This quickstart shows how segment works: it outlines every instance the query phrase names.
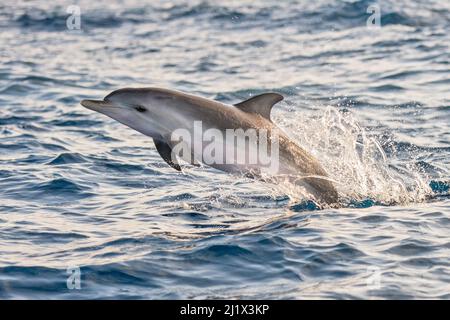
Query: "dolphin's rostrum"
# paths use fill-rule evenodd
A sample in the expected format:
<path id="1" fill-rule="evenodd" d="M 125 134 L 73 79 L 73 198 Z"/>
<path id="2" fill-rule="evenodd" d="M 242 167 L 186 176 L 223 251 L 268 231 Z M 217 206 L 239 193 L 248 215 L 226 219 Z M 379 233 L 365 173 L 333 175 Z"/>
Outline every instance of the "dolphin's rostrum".
<path id="1" fill-rule="evenodd" d="M 173 168 L 180 171 L 179 157 L 195 165 L 202 163 L 226 172 L 245 174 L 256 178 L 285 179 L 302 186 L 320 203 L 337 204 L 338 195 L 326 172 L 315 158 L 294 142 L 270 120 L 272 106 L 284 98 L 278 93 L 264 93 L 232 106 L 213 100 L 173 90 L 158 88 L 125 88 L 114 91 L 101 100 L 84 100 L 80 103 L 87 108 L 104 114 L 152 138 L 161 157 Z M 260 152 L 264 144 L 266 151 L 272 154 L 269 163 L 259 158 L 253 161 L 255 153 Z M 249 133 L 255 132 L 252 140 Z"/>

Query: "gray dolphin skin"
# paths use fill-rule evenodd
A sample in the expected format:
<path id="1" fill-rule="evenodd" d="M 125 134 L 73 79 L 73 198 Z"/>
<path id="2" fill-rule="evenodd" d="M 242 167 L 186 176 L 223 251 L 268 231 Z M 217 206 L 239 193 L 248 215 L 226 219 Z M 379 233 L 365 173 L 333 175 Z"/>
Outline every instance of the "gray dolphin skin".
<path id="1" fill-rule="evenodd" d="M 176 145 L 172 135 L 181 129 L 191 134 L 193 141 L 188 141 L 185 146 L 191 151 L 183 152 L 181 158 L 193 164 L 204 163 L 212 167 L 226 172 L 244 174 L 256 178 L 267 178 L 262 173 L 263 166 L 260 162 L 250 163 L 247 156 L 245 163 L 216 163 L 205 160 L 203 153 L 206 149 L 202 146 L 200 153 L 195 147 L 196 140 L 203 138 L 196 131 L 196 124 L 201 123 L 203 133 L 209 129 L 222 132 L 224 137 L 229 130 L 265 130 L 267 141 L 272 142 L 276 141 L 278 166 L 276 172 L 271 172 L 272 176 L 270 181 L 279 181 L 282 177 L 302 187 L 313 196 L 318 203 L 333 204 L 338 203 L 338 193 L 317 159 L 307 152 L 293 141 L 270 120 L 270 113 L 273 105 L 282 100 L 283 96 L 276 93 L 265 93 L 251 98 L 235 105 L 229 105 L 213 100 L 173 90 L 158 88 L 125 88 L 114 91 L 101 100 L 82 100 L 81 105 L 91 110 L 104 114 L 137 131 L 153 139 L 157 150 L 161 156 L 170 166 L 179 171 L 181 167 L 177 160 L 181 155 L 174 153 Z M 222 141 L 225 149 L 233 148 L 234 160 L 239 153 L 254 152 L 250 147 L 239 149 L 239 144 L 232 144 Z M 263 142 L 260 135 L 256 141 L 255 147 Z M 270 144 L 268 150 L 274 150 L 274 144 Z"/>

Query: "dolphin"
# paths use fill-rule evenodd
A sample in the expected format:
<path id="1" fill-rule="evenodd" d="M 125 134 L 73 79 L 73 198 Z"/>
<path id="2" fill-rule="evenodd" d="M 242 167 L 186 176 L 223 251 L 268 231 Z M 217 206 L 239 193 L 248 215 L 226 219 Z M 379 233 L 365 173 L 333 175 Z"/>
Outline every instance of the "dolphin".
<path id="1" fill-rule="evenodd" d="M 82 100 L 81 105 L 89 109 L 103 114 L 153 139 L 156 149 L 162 158 L 175 170 L 182 171 L 178 157 L 196 166 L 202 163 L 226 172 L 242 174 L 255 178 L 272 181 L 288 180 L 304 188 L 318 204 L 338 204 L 338 194 L 330 178 L 317 159 L 298 145 L 273 123 L 270 117 L 272 106 L 284 99 L 281 94 L 270 92 L 261 94 L 234 105 L 230 105 L 202 97 L 170 89 L 151 87 L 149 88 L 124 88 L 111 92 L 102 100 Z M 252 161 L 248 160 L 265 142 L 266 150 L 277 157 L 274 161 L 260 160 Z M 206 147 L 203 141 L 208 130 L 215 134 L 209 134 L 207 141 L 216 143 L 217 148 Z M 220 158 L 222 153 L 231 154 L 229 158 L 221 157 L 229 161 L 211 161 Z M 226 139 L 230 130 L 234 130 L 235 140 Z M 257 132 L 252 141 L 246 133 L 252 130 Z M 191 135 L 189 139 L 182 135 L 175 135 L 176 131 Z M 248 144 L 240 144 L 235 141 L 244 141 Z M 205 156 L 205 151 L 209 148 L 210 153 Z M 257 133 L 264 130 L 264 135 Z M 241 161 L 236 161 L 238 157 Z"/>

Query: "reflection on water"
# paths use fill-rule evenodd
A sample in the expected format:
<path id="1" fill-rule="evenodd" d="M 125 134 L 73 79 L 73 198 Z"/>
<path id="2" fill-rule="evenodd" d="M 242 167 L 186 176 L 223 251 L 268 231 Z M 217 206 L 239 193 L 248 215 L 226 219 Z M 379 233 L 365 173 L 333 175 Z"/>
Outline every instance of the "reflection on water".
<path id="1" fill-rule="evenodd" d="M 368 2 L 294 2 L 256 1 L 245 5 L 231 1 L 155 2 L 145 5 L 137 1 L 128 0 L 122 3 L 80 1 L 81 31 L 66 29 L 66 2 L 12 2 L 0 6 L 1 50 L 0 88 L 0 298 L 449 298 L 449 141 L 449 8 L 445 1 L 417 5 L 406 1 L 384 1 L 381 5 L 381 28 L 366 28 Z M 129 86 L 161 86 L 179 89 L 232 104 L 264 91 L 278 91 L 287 98 L 274 108 L 274 121 L 320 161 L 336 184 L 342 200 L 341 208 L 319 208 L 305 193 L 288 184 L 272 184 L 233 176 L 205 167 L 186 167 L 181 174 L 164 164 L 150 139 L 79 105 L 81 99 L 103 97 L 112 90 Z M 81 290 L 71 290 L 66 287 L 67 267 L 81 267 Z M 367 281 L 374 273 L 380 277 L 379 285 L 367 285 Z"/>

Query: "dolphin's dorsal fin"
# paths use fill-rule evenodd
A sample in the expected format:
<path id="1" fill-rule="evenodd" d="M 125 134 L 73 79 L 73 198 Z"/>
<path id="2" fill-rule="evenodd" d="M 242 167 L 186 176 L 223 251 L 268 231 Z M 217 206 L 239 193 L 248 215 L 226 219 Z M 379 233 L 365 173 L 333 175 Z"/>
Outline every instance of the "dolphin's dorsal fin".
<path id="1" fill-rule="evenodd" d="M 245 112 L 258 114 L 269 120 L 270 120 L 270 113 L 273 106 L 280 101 L 284 99 L 284 97 L 277 93 L 265 93 L 256 96 L 244 101 L 237 104 L 234 106 Z"/>
<path id="2" fill-rule="evenodd" d="M 172 153 L 172 148 L 165 142 L 161 140 L 154 139 L 154 143 L 158 152 L 163 159 L 173 168 L 178 171 L 181 171 L 181 168 L 177 161 L 176 156 L 176 155 Z"/>

